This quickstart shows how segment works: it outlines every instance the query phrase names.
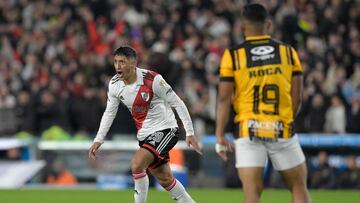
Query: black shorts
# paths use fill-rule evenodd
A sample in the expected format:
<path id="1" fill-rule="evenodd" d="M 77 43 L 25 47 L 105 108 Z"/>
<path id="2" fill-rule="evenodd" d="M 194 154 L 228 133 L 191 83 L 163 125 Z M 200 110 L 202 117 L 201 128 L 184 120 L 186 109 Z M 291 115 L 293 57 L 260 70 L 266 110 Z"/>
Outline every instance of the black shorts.
<path id="1" fill-rule="evenodd" d="M 150 170 L 158 167 L 163 164 L 167 163 L 169 160 L 169 152 L 176 144 L 179 138 L 179 132 L 178 128 L 169 128 L 171 129 L 166 129 L 155 132 L 145 138 L 144 140 L 139 142 L 139 146 L 142 148 L 146 149 L 151 152 L 154 156 L 154 161 L 149 165 L 148 169 Z"/>

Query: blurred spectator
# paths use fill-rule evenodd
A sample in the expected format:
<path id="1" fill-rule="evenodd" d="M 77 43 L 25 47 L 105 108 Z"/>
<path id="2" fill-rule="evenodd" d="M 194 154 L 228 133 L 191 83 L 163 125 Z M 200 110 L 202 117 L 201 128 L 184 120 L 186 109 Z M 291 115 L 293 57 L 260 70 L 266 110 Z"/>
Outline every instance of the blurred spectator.
<path id="1" fill-rule="evenodd" d="M 16 132 L 17 128 L 17 122 L 15 112 L 13 108 L 0 108 L 0 136 L 8 136 Z"/>
<path id="2" fill-rule="evenodd" d="M 37 131 L 35 132 L 41 132 L 45 130 L 54 125 L 66 126 L 65 125 L 64 119 L 64 115 L 62 111 L 61 112 L 61 107 L 59 101 L 56 99 L 54 94 L 48 91 L 45 91 L 41 93 L 40 98 L 40 104 L 37 106 L 36 111 L 36 119 L 38 124 L 37 127 Z"/>
<path id="3" fill-rule="evenodd" d="M 185 94 L 187 99 L 188 98 L 187 102 L 190 114 L 192 115 L 194 126 L 195 133 L 197 136 L 201 136 L 205 134 L 206 132 L 205 121 L 207 120 L 208 116 L 208 112 L 206 111 L 206 107 L 209 99 L 208 92 L 205 88 L 204 83 L 203 85 L 200 81 L 193 78 L 189 78 L 186 82 L 188 84 L 188 88 L 185 89 Z"/>
<path id="4" fill-rule="evenodd" d="M 352 103 L 350 116 L 348 120 L 349 120 L 348 128 L 348 132 L 353 133 L 360 133 L 360 97 L 354 97 Z"/>
<path id="5" fill-rule="evenodd" d="M 16 104 L 16 100 L 14 96 L 11 93 L 8 86 L 4 84 L 3 83 L 0 87 L 0 109 L 4 109 L 9 108 L 7 109 L 14 108 Z"/>
<path id="6" fill-rule="evenodd" d="M 353 97 L 357 97 L 360 98 L 360 62 L 359 62 L 355 64 L 354 65 L 354 72 L 352 76 L 351 77 L 351 82 L 350 80 L 351 86 L 351 100 Z"/>
<path id="7" fill-rule="evenodd" d="M 21 153 L 19 148 L 11 148 L 7 150 L 6 153 L 6 160 L 12 161 L 16 161 L 21 160 Z"/>
<path id="8" fill-rule="evenodd" d="M 336 178 L 335 169 L 330 166 L 328 162 L 328 157 L 326 152 L 325 151 L 321 151 L 318 155 L 314 167 L 310 172 L 309 178 L 310 186 L 311 188 L 324 189 L 330 189 L 335 187 L 336 182 Z"/>
<path id="9" fill-rule="evenodd" d="M 308 110 L 309 111 L 308 116 L 306 120 L 306 125 L 309 133 L 320 133 L 324 131 L 325 116 L 326 108 L 326 107 L 323 96 L 321 94 L 317 93 L 312 97 L 311 104 Z"/>
<path id="10" fill-rule="evenodd" d="M 17 131 L 20 131 L 33 132 L 34 118 L 34 112 L 33 107 L 31 101 L 31 97 L 28 91 L 20 91 L 17 95 L 17 106 L 15 110 L 16 111 L 17 123 Z"/>
<path id="11" fill-rule="evenodd" d="M 8 86 L 5 84 L 0 84 L 0 135 L 9 135 L 12 133 L 16 132 L 17 123 L 16 118 L 15 111 L 14 109 L 16 105 L 16 100 L 14 96 L 11 93 Z"/>
<path id="12" fill-rule="evenodd" d="M 340 172 L 338 181 L 339 181 L 337 185 L 338 185 L 339 188 L 343 188 L 354 189 L 360 188 L 360 169 L 357 164 L 357 158 L 355 155 L 351 155 L 347 157 L 346 162 L 346 167 L 345 171 Z"/>
<path id="13" fill-rule="evenodd" d="M 326 112 L 325 119 L 326 117 L 325 124 L 325 131 L 329 133 L 345 133 L 346 121 L 345 108 L 342 102 L 338 96 L 335 95 L 331 97 L 331 104 L 330 106 Z"/>
<path id="14" fill-rule="evenodd" d="M 72 185 L 77 184 L 77 180 L 75 176 L 67 169 L 66 168 L 62 159 L 58 158 L 51 164 L 50 174 L 46 177 L 46 182 L 47 184 L 62 185 Z"/>
<path id="15" fill-rule="evenodd" d="M 83 132 L 86 134 L 91 135 L 95 134 L 99 124 L 104 109 L 99 98 L 96 97 L 97 91 L 95 88 L 86 88 L 82 93 L 82 95 L 73 98 L 70 105 L 70 110 L 72 117 L 71 116 L 72 122 L 72 129 L 76 132 Z"/>

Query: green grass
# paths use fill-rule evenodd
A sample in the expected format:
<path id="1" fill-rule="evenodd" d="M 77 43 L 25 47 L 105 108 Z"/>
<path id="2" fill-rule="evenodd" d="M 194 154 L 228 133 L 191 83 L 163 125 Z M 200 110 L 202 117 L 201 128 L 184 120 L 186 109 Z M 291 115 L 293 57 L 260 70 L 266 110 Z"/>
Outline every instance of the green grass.
<path id="1" fill-rule="evenodd" d="M 132 190 L 121 190 L 117 191 L 111 190 L 69 190 L 47 189 L 43 190 L 27 189 L 21 189 L 17 190 L 0 190 L 0 202 L 3 203 L 133 203 L 133 194 Z M 190 189 L 189 192 L 198 203 L 238 203 L 242 202 L 242 193 L 240 189 L 235 190 L 225 189 Z M 360 202 L 360 191 L 350 190 L 336 190 L 330 191 L 316 190 L 312 190 L 311 195 L 314 203 L 353 203 Z M 265 190 L 262 196 L 262 203 L 290 203 L 290 193 L 285 190 Z M 161 192 L 153 189 L 149 191 L 148 202 L 151 203 L 175 203 L 167 192 Z"/>

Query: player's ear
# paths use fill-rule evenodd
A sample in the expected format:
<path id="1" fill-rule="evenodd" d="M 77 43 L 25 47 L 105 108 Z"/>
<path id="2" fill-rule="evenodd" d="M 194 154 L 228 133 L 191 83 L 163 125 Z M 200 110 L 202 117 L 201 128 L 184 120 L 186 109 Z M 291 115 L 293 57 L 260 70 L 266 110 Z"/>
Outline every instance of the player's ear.
<path id="1" fill-rule="evenodd" d="M 265 30 L 269 32 L 271 29 L 272 25 L 272 21 L 269 19 L 268 18 L 265 22 Z"/>
<path id="2" fill-rule="evenodd" d="M 246 29 L 246 25 L 244 24 L 246 24 L 245 20 L 241 20 L 240 23 L 240 29 L 241 33 L 245 33 Z"/>
<path id="3" fill-rule="evenodd" d="M 135 67 L 137 66 L 137 60 L 133 58 L 131 58 L 130 61 L 131 65 Z"/>

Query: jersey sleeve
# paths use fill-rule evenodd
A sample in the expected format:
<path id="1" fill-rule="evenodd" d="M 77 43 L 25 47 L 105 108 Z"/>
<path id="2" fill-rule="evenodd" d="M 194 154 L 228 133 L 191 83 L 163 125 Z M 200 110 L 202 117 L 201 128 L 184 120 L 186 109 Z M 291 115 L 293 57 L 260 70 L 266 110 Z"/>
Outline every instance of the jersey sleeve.
<path id="1" fill-rule="evenodd" d="M 220 65 L 220 81 L 232 81 L 234 80 L 233 63 L 231 55 L 229 49 L 226 49 L 222 57 Z"/>
<path id="2" fill-rule="evenodd" d="M 110 80 L 108 94 L 107 93 L 108 97 L 106 108 L 103 114 L 100 124 L 99 129 L 96 136 L 94 140 L 94 142 L 98 142 L 103 143 L 106 135 L 108 132 L 112 124 L 117 112 L 119 106 L 120 100 L 114 95 L 113 90 L 114 87 L 110 84 L 111 82 Z"/>
<path id="3" fill-rule="evenodd" d="M 169 105 L 175 109 L 181 120 L 183 124 L 184 128 L 186 132 L 186 136 L 190 136 L 194 135 L 194 131 L 192 121 L 190 115 L 186 106 L 184 103 L 172 89 L 170 85 L 165 81 L 161 75 L 157 75 L 154 79 L 153 86 L 153 90 L 156 95 L 166 101 Z"/>
<path id="4" fill-rule="evenodd" d="M 291 53 L 293 65 L 292 75 L 294 76 L 297 75 L 302 75 L 302 71 L 303 72 L 301 64 L 297 53 L 294 48 L 291 48 Z"/>

